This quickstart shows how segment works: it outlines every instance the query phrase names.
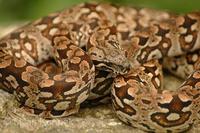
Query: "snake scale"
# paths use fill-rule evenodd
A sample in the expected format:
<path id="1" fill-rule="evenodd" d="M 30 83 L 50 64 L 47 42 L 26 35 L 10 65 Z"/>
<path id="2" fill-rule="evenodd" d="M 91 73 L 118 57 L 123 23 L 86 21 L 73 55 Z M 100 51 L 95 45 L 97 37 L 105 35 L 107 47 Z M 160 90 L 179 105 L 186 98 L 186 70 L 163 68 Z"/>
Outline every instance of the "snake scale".
<path id="1" fill-rule="evenodd" d="M 118 117 L 126 123 L 134 127 L 150 132 L 180 132 L 189 130 L 192 126 L 200 121 L 200 71 L 199 66 L 200 58 L 198 49 L 200 49 L 200 13 L 196 12 L 183 15 L 178 15 L 150 9 L 143 9 L 105 4 L 84 3 L 62 11 L 54 13 L 30 23 L 18 29 L 7 35 L 0 40 L 0 78 L 1 88 L 9 92 L 14 93 L 23 108 L 27 111 L 45 118 L 50 118 L 67 116 L 78 112 L 81 103 L 88 101 L 92 101 L 102 102 L 111 93 L 111 98 L 114 110 Z M 163 89 L 163 67 L 175 75 L 186 80 L 177 90 L 167 90 Z"/>

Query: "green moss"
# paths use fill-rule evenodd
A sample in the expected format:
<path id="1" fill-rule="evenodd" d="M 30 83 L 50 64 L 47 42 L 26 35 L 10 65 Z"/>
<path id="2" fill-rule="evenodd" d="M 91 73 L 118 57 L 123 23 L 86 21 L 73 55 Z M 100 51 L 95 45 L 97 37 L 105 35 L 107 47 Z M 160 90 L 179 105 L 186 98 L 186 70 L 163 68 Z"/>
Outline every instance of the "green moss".
<path id="1" fill-rule="evenodd" d="M 57 1 L 49 0 L 0 0 L 0 23 L 12 23 L 16 21 L 21 21 L 34 19 L 45 15 L 51 12 L 63 9 L 64 8 L 71 6 L 75 4 L 87 1 L 92 1 L 90 0 L 55 0 Z M 200 5 L 200 1 L 194 0 L 189 0 L 191 1 L 185 0 L 181 0 L 183 1 L 177 0 L 95 0 L 99 2 L 104 1 L 105 1 L 121 5 L 130 5 L 134 6 L 147 7 L 159 9 L 166 9 L 175 12 L 182 13 L 186 12 L 199 10 L 200 8 L 199 3 Z"/>

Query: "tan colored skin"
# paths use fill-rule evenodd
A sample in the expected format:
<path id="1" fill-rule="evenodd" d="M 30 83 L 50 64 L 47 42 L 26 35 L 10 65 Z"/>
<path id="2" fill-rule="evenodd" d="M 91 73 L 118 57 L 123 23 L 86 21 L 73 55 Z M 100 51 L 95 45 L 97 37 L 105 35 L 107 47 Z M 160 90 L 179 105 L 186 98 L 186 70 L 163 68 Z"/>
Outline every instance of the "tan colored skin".
<path id="1" fill-rule="evenodd" d="M 0 40 L 0 81 L 2 85 L 7 91 L 14 92 L 17 98 L 26 110 L 39 115 L 45 118 L 49 118 L 66 116 L 77 112 L 80 104 L 88 98 L 90 92 L 93 91 L 88 99 L 95 99 L 106 95 L 110 92 L 104 88 L 110 88 L 111 81 L 114 77 L 114 84 L 112 90 L 112 101 L 116 113 L 121 120 L 133 126 L 141 129 L 147 131 L 181 132 L 187 130 L 198 120 L 199 102 L 199 90 L 198 90 L 200 78 L 199 70 L 196 68 L 177 91 L 167 91 L 162 89 L 162 70 L 158 60 L 166 56 L 172 57 L 194 51 L 200 48 L 199 39 L 200 14 L 196 13 L 187 14 L 183 16 L 172 16 L 168 13 L 144 9 L 137 9 L 126 7 L 119 7 L 107 4 L 82 4 L 72 8 L 61 11 L 35 21 L 13 32 Z M 102 87 L 104 82 L 109 85 Z M 81 48 L 85 48 L 85 52 Z M 53 64 L 50 60 L 54 60 Z"/>
<path id="2" fill-rule="evenodd" d="M 166 21 L 161 22 L 151 26 L 146 29 L 137 32 L 132 38 L 135 50 L 133 53 L 133 64 L 134 66 L 128 74 L 120 75 L 115 78 L 112 90 L 112 98 L 113 106 L 119 118 L 123 121 L 133 126 L 146 131 L 157 132 L 180 132 L 188 130 L 196 123 L 199 121 L 199 107 L 200 97 L 199 84 L 200 78 L 198 62 L 198 56 L 192 59 L 186 56 L 189 56 L 188 52 L 194 52 L 200 48 L 199 38 L 200 30 L 199 32 L 200 24 L 200 13 L 190 13 L 182 16 L 173 17 Z M 165 57 L 164 63 L 169 70 L 171 65 L 177 64 L 177 69 L 173 71 L 181 77 L 185 77 L 178 69 L 185 69 L 178 66 L 178 62 L 182 61 L 185 62 L 185 66 L 192 67 L 187 65 L 189 60 L 193 68 L 190 68 L 190 74 L 182 85 L 175 91 L 163 90 L 162 85 L 162 75 L 160 66 L 157 60 Z M 172 57 L 182 55 L 184 56 L 177 59 Z"/>
<path id="3" fill-rule="evenodd" d="M 175 75 L 183 79 L 184 79 L 190 75 L 193 71 L 199 69 L 200 67 L 200 53 L 198 49 L 197 51 L 188 53 L 180 56 L 177 56 L 168 58 L 164 58 L 163 65 L 164 68 L 168 70 Z"/>
<path id="4" fill-rule="evenodd" d="M 41 42 L 38 46 L 44 44 L 44 49 L 40 49 L 46 51 L 51 55 L 46 54 L 46 55 L 35 54 L 36 58 L 31 58 L 22 52 L 19 54 L 20 58 L 13 52 L 24 51 L 25 44 L 20 45 L 16 50 L 13 46 L 17 44 L 10 43 L 14 40 L 10 35 L 6 40 L 7 46 L 5 47 L 1 42 L 1 54 L 5 58 L 1 58 L 0 68 L 0 72 L 2 76 L 0 80 L 4 88 L 15 93 L 17 98 L 22 105 L 37 114 L 45 118 L 59 117 L 69 115 L 77 112 L 81 103 L 87 99 L 94 80 L 94 66 L 89 57 L 85 52 L 76 46 L 70 39 L 69 33 L 63 36 L 56 37 L 52 40 L 53 44 L 49 45 L 45 42 L 47 38 L 34 38 L 35 33 L 37 30 L 29 33 L 24 29 L 18 34 L 25 34 L 26 38 L 26 41 L 32 38 L 34 42 L 35 41 Z M 45 72 L 38 68 L 36 63 L 38 58 L 43 58 L 47 55 L 46 59 L 54 57 L 57 63 L 57 66 L 60 70 L 56 72 L 47 71 Z M 31 50 L 38 52 L 37 51 L 40 47 Z M 8 54 L 13 51 L 12 55 Z M 52 49 L 52 52 L 47 50 Z M 40 35 L 38 32 L 36 35 Z M 22 40 L 25 41 L 24 37 Z"/>
<path id="5" fill-rule="evenodd" d="M 25 62 L 27 62 L 34 66 L 40 65 L 50 58 L 55 55 L 51 54 L 52 47 L 53 39 L 57 36 L 68 34 L 70 31 L 70 38 L 77 46 L 82 47 L 86 47 L 86 50 L 91 58 L 95 64 L 97 69 L 100 69 L 101 73 L 96 70 L 96 80 L 93 86 L 97 86 L 97 89 L 93 89 L 89 99 L 92 99 L 106 95 L 108 95 L 111 82 L 109 81 L 118 73 L 122 73 L 126 72 L 130 65 L 128 61 L 124 52 L 117 44 L 129 44 L 129 37 L 138 29 L 149 26 L 152 23 L 157 20 L 165 19 L 169 18 L 169 14 L 165 12 L 161 12 L 147 9 L 136 9 L 128 7 L 119 7 L 107 4 L 90 4 L 82 4 L 66 10 L 60 12 L 54 13 L 28 24 L 13 32 L 7 36 L 1 39 L 1 46 L 4 51 L 2 52 L 1 56 L 5 54 L 9 54 L 14 58 L 24 57 Z M 101 86 L 102 82 L 106 82 L 109 84 L 106 88 Z M 11 88 L 7 91 L 12 91 L 15 89 Z M 156 17 L 152 17 L 152 14 L 156 14 Z M 106 73 L 107 77 L 104 77 Z M 125 12 L 129 15 L 123 13 Z"/>

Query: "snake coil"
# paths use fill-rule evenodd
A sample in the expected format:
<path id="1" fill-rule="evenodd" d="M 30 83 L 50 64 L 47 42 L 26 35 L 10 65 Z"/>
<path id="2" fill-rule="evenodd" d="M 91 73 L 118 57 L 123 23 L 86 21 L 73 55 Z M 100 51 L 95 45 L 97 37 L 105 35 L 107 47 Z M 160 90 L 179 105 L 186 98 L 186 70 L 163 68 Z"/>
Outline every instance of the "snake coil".
<path id="1" fill-rule="evenodd" d="M 98 99 L 100 101 L 111 93 L 111 99 L 115 112 L 120 119 L 131 126 L 147 131 L 154 132 L 180 132 L 188 130 L 195 124 L 199 122 L 200 103 L 200 75 L 199 64 L 200 58 L 198 50 L 200 49 L 200 13 L 190 13 L 183 15 L 177 15 L 165 12 L 148 9 L 142 9 L 104 4 L 85 3 L 54 13 L 30 23 L 16 30 L 4 37 L 0 41 L 0 79 L 1 87 L 9 92 L 13 92 L 25 110 L 45 118 L 50 118 L 67 116 L 78 112 L 80 104 L 87 100 L 92 102 Z M 172 91 L 163 89 L 163 81 L 162 67 L 169 70 L 172 73 L 187 80 L 175 91 Z"/>

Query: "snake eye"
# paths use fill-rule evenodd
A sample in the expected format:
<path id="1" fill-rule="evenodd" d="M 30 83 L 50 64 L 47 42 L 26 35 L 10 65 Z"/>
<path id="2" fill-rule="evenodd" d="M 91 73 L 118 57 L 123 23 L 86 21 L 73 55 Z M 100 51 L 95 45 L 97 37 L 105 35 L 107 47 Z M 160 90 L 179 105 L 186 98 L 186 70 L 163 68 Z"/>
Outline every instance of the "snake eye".
<path id="1" fill-rule="evenodd" d="M 114 40 L 108 40 L 108 42 L 113 48 L 120 49 L 118 41 Z"/>

